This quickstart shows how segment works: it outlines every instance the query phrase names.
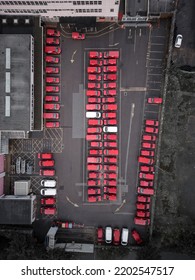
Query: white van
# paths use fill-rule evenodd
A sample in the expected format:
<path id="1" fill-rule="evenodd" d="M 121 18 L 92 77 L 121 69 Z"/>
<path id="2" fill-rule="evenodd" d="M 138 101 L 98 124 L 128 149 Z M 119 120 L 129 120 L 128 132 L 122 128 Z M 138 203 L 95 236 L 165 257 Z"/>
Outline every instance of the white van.
<path id="1" fill-rule="evenodd" d="M 109 244 L 110 243 L 112 242 L 112 228 L 108 226 L 108 227 L 105 228 L 105 242 Z"/>
<path id="2" fill-rule="evenodd" d="M 41 180 L 41 186 L 46 187 L 50 187 L 51 188 L 56 187 L 56 180 L 52 180 L 44 179 L 46 180 Z"/>
<path id="3" fill-rule="evenodd" d="M 103 129 L 104 132 L 108 132 L 109 134 L 109 132 L 113 133 L 117 133 L 118 129 L 117 126 L 104 126 Z"/>
<path id="4" fill-rule="evenodd" d="M 86 112 L 86 118 L 101 118 L 101 113 L 99 112 L 94 111 L 90 112 Z"/>
<path id="5" fill-rule="evenodd" d="M 126 245 L 128 244 L 129 230 L 128 228 L 122 228 L 121 241 L 121 245 L 125 246 Z"/>
<path id="6" fill-rule="evenodd" d="M 57 188 L 43 188 L 42 190 L 41 188 L 40 194 L 43 196 L 55 196 L 57 192 L 56 189 Z"/>

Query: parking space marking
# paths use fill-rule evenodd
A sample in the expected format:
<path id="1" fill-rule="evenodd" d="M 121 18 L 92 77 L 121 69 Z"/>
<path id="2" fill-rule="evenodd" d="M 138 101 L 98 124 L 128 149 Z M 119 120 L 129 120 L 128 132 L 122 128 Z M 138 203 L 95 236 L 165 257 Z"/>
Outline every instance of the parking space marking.
<path id="1" fill-rule="evenodd" d="M 128 139 L 127 148 L 126 158 L 125 169 L 125 184 L 127 184 L 127 175 L 128 163 L 129 149 L 130 143 L 131 131 L 133 116 L 134 118 L 135 103 L 132 103 L 131 108 L 130 116 L 129 129 Z"/>
<path id="2" fill-rule="evenodd" d="M 135 34 L 134 47 L 134 54 L 136 50 L 136 27 L 135 30 Z"/>
<path id="3" fill-rule="evenodd" d="M 114 212 L 115 215 L 127 215 L 134 216 L 135 214 L 136 213 L 128 212 L 115 212 L 117 213 Z"/>
<path id="4" fill-rule="evenodd" d="M 120 88 L 120 91 L 129 92 L 136 92 L 136 91 L 140 92 L 144 91 L 144 92 L 148 89 L 145 87 L 131 87 L 129 88 Z"/>

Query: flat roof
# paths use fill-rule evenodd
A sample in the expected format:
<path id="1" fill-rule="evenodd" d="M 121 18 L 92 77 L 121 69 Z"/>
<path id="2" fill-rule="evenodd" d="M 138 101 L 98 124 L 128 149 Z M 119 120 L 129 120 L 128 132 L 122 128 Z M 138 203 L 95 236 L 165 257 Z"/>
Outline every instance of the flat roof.
<path id="1" fill-rule="evenodd" d="M 30 115 L 31 101 L 30 90 L 32 77 L 31 76 L 31 44 L 32 36 L 28 34 L 0 34 L 0 102 L 0 130 L 17 130 L 30 131 Z"/>

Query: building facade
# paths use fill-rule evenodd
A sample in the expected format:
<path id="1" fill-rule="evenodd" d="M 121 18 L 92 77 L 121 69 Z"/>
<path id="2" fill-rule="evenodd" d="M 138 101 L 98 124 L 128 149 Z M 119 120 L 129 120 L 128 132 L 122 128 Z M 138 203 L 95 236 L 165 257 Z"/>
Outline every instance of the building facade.
<path id="1" fill-rule="evenodd" d="M 0 15 L 39 15 L 43 18 L 48 19 L 57 19 L 60 17 L 99 17 L 116 19 L 117 21 L 119 8 L 120 0 L 111 0 L 89 1 L 83 1 L 85 0 L 77 1 L 56 1 L 48 0 L 42 1 L 39 0 L 35 1 L 0 1 Z"/>

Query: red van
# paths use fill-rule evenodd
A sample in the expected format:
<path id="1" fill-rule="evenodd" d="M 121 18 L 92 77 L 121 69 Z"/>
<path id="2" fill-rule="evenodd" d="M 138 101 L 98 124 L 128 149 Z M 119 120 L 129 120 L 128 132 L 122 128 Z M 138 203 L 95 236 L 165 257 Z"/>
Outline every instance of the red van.
<path id="1" fill-rule="evenodd" d="M 89 96 L 98 96 L 99 98 L 100 94 L 100 91 L 98 90 L 86 90 L 86 95 Z"/>
<path id="2" fill-rule="evenodd" d="M 52 153 L 38 153 L 38 158 L 41 159 L 52 159 L 53 155 Z"/>
<path id="3" fill-rule="evenodd" d="M 117 50 L 115 51 L 105 51 L 103 54 L 104 58 L 115 58 L 115 59 L 119 58 L 119 51 Z"/>
<path id="4" fill-rule="evenodd" d="M 100 157 L 87 157 L 87 163 L 101 163 L 102 162 L 102 158 Z"/>
<path id="5" fill-rule="evenodd" d="M 140 156 L 139 158 L 138 156 L 138 162 L 140 163 L 144 163 L 149 165 L 153 165 L 154 164 L 154 160 L 150 158 L 146 157 L 144 157 Z"/>
<path id="6" fill-rule="evenodd" d="M 59 119 L 59 113 L 44 113 L 43 116 L 44 119 Z"/>
<path id="7" fill-rule="evenodd" d="M 110 156 L 114 156 L 112 155 L 117 156 L 118 154 L 118 149 L 105 149 L 104 151 L 104 155 Z"/>
<path id="8" fill-rule="evenodd" d="M 92 58 L 102 58 L 102 52 L 92 51 L 89 52 L 89 57 Z"/>
<path id="9" fill-rule="evenodd" d="M 46 207 L 48 208 L 41 207 L 40 212 L 42 213 L 40 214 L 51 215 L 55 215 L 56 213 L 56 208 L 54 207 Z"/>
<path id="10" fill-rule="evenodd" d="M 53 169 L 41 169 L 39 174 L 42 176 L 55 176 L 55 170 Z"/>
<path id="11" fill-rule="evenodd" d="M 41 205 L 52 205 L 56 204 L 56 199 L 52 197 L 50 198 L 42 198 L 41 201 Z"/>
<path id="12" fill-rule="evenodd" d="M 39 162 L 39 166 L 48 167 L 53 167 L 55 163 L 54 160 L 42 160 L 40 161 Z"/>
<path id="13" fill-rule="evenodd" d="M 145 218 L 135 217 L 134 219 L 134 223 L 137 225 L 142 225 L 147 226 L 145 225 L 150 225 L 150 219 Z"/>

